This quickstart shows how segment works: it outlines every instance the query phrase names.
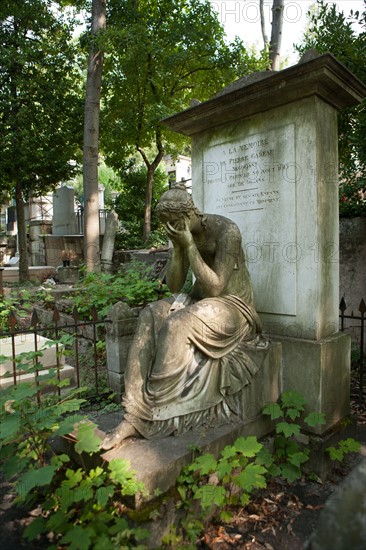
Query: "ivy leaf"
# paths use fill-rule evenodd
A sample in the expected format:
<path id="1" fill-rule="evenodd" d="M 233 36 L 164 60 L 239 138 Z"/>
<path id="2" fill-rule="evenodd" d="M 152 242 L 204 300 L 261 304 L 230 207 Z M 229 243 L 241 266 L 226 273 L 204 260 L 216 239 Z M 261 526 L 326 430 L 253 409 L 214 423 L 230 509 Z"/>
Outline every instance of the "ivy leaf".
<path id="1" fill-rule="evenodd" d="M 56 471 L 56 467 L 52 465 L 48 465 L 37 469 L 33 469 L 28 471 L 21 475 L 16 485 L 16 489 L 21 499 L 24 499 L 29 492 L 34 488 L 38 486 L 44 486 L 50 484 Z"/>
<path id="2" fill-rule="evenodd" d="M 283 413 L 281 408 L 279 404 L 277 403 L 268 403 L 263 409 L 263 414 L 268 415 L 270 416 L 272 420 L 278 419 L 278 418 L 282 417 Z"/>
<path id="3" fill-rule="evenodd" d="M 198 488 L 194 495 L 194 499 L 200 500 L 200 505 L 203 510 L 210 508 L 213 506 L 222 507 L 225 501 L 226 491 L 223 486 L 216 486 L 207 484 Z"/>
<path id="4" fill-rule="evenodd" d="M 288 438 L 292 436 L 292 435 L 299 434 L 300 432 L 300 426 L 296 424 L 293 424 L 285 422 L 281 422 L 277 424 L 276 429 L 276 433 L 283 433 L 286 438 Z"/>
<path id="5" fill-rule="evenodd" d="M 75 445 L 75 450 L 80 454 L 84 452 L 91 454 L 99 451 L 102 440 L 95 432 L 96 424 L 89 422 L 83 422 L 77 425 L 76 433 L 77 441 Z"/>
<path id="6" fill-rule="evenodd" d="M 324 413 L 311 412 L 304 420 L 309 426 L 313 427 L 326 424 L 325 416 Z"/>
<path id="7" fill-rule="evenodd" d="M 246 438 L 242 437 L 238 438 L 234 444 L 234 446 L 237 452 L 241 452 L 245 457 L 254 457 L 261 449 L 264 446 L 258 442 L 256 436 L 250 436 Z"/>
<path id="8" fill-rule="evenodd" d="M 327 450 L 332 461 L 333 460 L 337 460 L 341 462 L 343 461 L 344 453 L 342 449 L 333 447 L 328 447 Z"/>
<path id="9" fill-rule="evenodd" d="M 239 475 L 234 478 L 234 483 L 244 490 L 249 493 L 255 488 L 266 488 L 266 481 L 263 474 L 266 474 L 267 469 L 258 464 L 250 463 Z"/>
<path id="10" fill-rule="evenodd" d="M 197 458 L 194 464 L 196 465 L 196 469 L 200 469 L 201 475 L 206 475 L 210 473 L 215 472 L 217 468 L 217 462 L 212 454 L 207 453 Z"/>

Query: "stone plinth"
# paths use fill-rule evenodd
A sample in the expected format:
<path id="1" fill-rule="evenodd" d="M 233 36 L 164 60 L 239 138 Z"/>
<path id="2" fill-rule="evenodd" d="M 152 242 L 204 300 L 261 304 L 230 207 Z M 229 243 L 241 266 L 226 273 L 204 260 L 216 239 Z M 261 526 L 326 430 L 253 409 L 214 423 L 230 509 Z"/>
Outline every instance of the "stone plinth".
<path id="1" fill-rule="evenodd" d="M 299 389 L 310 404 L 318 397 L 320 410 L 324 413 L 324 384 L 341 388 L 342 414 L 346 414 L 348 387 L 344 382 L 349 377 L 349 342 L 346 336 L 339 339 L 339 354 L 326 353 L 325 339 L 335 338 L 339 328 L 339 258 L 337 116 L 339 110 L 359 103 L 366 94 L 366 87 L 329 53 L 276 73 L 265 72 L 239 80 L 211 100 L 197 105 L 164 121 L 172 129 L 192 137 L 193 199 L 203 212 L 222 215 L 234 220 L 241 230 L 246 257 L 254 288 L 257 310 L 260 314 L 265 329 L 273 338 L 283 342 L 284 337 L 293 340 L 283 358 L 282 379 Z M 338 415 L 330 411 L 329 426 Z M 306 346 L 303 342 L 320 343 L 316 346 Z M 316 369 L 315 380 L 307 379 Z M 315 367 L 309 359 L 315 353 Z M 291 388 L 284 382 L 283 390 Z M 299 346 L 295 353 L 296 341 Z"/>
<path id="2" fill-rule="evenodd" d="M 183 466 L 189 464 L 192 460 L 192 446 L 200 448 L 203 453 L 211 453 L 218 457 L 225 446 L 233 444 L 238 437 L 243 436 L 255 435 L 259 438 L 270 432 L 274 428 L 269 419 L 261 414 L 264 404 L 277 401 L 280 390 L 281 345 L 277 343 L 271 343 L 269 348 L 267 356 L 260 371 L 255 375 L 251 383 L 243 391 L 243 401 L 247 416 L 246 421 L 241 424 L 234 424 L 208 429 L 203 428 L 196 431 L 191 431 L 178 437 L 171 436 L 163 439 L 151 440 L 142 439 L 131 442 L 126 442 L 122 447 L 105 452 L 101 457 L 104 461 L 109 461 L 115 458 L 123 458 L 130 461 L 132 469 L 136 470 L 138 479 L 143 482 L 148 493 L 148 496 L 136 495 L 136 506 L 154 497 L 154 492 L 157 488 L 164 493 L 174 486 Z"/>

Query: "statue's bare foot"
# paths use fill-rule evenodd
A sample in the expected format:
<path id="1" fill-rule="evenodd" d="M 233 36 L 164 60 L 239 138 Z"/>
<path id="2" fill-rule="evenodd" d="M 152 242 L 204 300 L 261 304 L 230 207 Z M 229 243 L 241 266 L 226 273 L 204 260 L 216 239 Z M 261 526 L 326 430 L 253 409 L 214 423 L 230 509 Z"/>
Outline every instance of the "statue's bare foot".
<path id="1" fill-rule="evenodd" d="M 105 437 L 102 443 L 101 448 L 105 450 L 110 449 L 119 445 L 126 439 L 130 437 L 137 436 L 139 435 L 137 431 L 129 422 L 123 421 L 118 427 Z"/>

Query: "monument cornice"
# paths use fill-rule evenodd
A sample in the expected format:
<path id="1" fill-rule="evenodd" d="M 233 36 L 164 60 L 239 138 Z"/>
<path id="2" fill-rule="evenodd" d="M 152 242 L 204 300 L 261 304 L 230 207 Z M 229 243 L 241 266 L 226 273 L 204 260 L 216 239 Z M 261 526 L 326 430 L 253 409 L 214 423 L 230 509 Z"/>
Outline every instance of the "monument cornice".
<path id="1" fill-rule="evenodd" d="M 240 79 L 211 99 L 193 106 L 181 112 L 164 119 L 163 123 L 172 130 L 190 136 L 224 124 L 248 117 L 278 107 L 316 95 L 338 110 L 356 105 L 366 97 L 366 86 L 351 72 L 331 54 L 327 53 L 277 72 L 267 74 L 261 73 L 260 80 Z"/>

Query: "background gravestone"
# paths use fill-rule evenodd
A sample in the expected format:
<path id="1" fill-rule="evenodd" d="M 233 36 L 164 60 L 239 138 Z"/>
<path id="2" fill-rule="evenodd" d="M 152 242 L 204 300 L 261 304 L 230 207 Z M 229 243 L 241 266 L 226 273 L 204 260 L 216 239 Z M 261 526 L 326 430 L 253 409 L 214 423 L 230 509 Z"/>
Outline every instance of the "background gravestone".
<path id="1" fill-rule="evenodd" d="M 75 211 L 75 204 L 74 199 L 75 193 L 73 188 L 66 186 L 62 186 L 55 191 L 53 195 L 53 235 L 75 235 L 78 233 L 77 222 Z"/>
<path id="2" fill-rule="evenodd" d="M 302 392 L 310 409 L 325 413 L 328 423 L 313 430 L 321 434 L 349 412 L 350 336 L 338 331 L 339 278 L 338 157 L 337 112 L 342 108 L 356 104 L 366 95 L 366 87 L 329 53 L 276 73 L 266 71 L 237 81 L 211 100 L 197 105 L 164 121 L 171 129 L 192 137 L 193 198 L 203 212 L 220 214 L 234 220 L 240 228 L 255 292 L 256 306 L 268 334 L 282 343 L 282 391 L 292 389 Z"/>

